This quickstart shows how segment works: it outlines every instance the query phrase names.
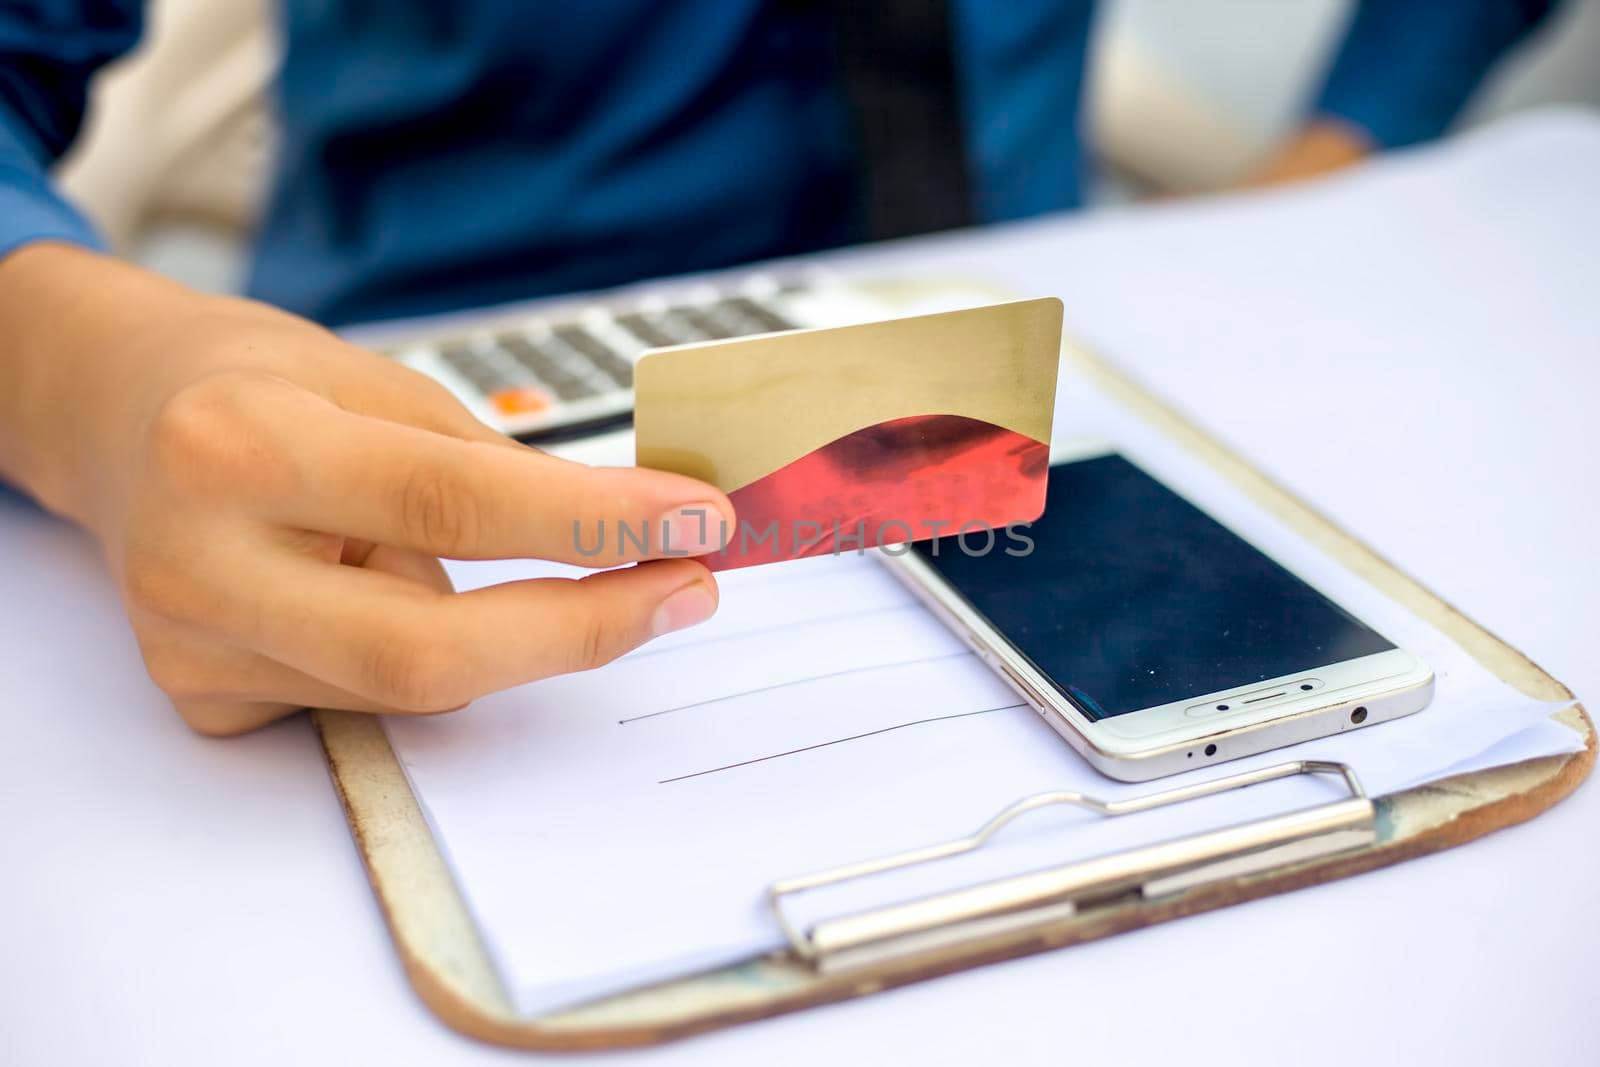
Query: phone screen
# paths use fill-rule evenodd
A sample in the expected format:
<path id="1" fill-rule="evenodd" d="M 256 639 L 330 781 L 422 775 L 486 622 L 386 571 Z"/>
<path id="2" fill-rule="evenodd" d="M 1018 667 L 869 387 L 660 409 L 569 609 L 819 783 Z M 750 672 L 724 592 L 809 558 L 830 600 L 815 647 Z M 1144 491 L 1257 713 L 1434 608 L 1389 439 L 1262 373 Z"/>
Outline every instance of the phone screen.
<path id="1" fill-rule="evenodd" d="M 1018 538 L 998 533 L 992 550 L 980 554 L 984 537 L 969 533 L 965 550 L 954 536 L 915 544 L 913 550 L 1089 718 L 1098 720 L 1390 650 L 1395 646 L 1119 454 L 1054 465 L 1050 470 L 1045 516 L 1017 533 L 1032 539 L 1032 551 Z"/>

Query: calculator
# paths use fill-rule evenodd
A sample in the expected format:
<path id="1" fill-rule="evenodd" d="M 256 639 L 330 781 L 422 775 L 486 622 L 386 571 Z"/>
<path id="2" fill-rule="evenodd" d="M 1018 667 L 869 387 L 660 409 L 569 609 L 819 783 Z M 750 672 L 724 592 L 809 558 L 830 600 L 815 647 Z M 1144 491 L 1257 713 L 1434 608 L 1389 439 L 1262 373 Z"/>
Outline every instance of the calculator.
<path id="1" fill-rule="evenodd" d="M 541 305 L 533 312 L 492 318 L 454 331 L 418 335 L 380 347 L 378 351 L 439 381 L 485 423 L 521 441 L 532 442 L 576 436 L 626 423 L 632 416 L 634 366 L 645 353 L 665 347 L 815 327 L 843 325 L 883 317 L 883 308 L 861 291 L 823 274 L 785 280 L 761 273 L 725 283 L 623 290 L 580 302 Z"/>

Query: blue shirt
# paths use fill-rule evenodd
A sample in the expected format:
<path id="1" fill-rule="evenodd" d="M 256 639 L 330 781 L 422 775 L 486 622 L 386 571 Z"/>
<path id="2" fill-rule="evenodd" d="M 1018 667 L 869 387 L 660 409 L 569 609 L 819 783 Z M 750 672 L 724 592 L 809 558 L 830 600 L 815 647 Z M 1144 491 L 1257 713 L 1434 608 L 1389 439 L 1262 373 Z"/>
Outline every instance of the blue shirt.
<path id="1" fill-rule="evenodd" d="M 826 5 L 787 0 L 591 0 L 572 4 L 526 0 L 284 0 L 285 58 L 278 85 L 283 144 L 248 286 L 250 294 L 324 322 L 339 323 L 490 303 L 809 251 L 861 238 L 855 195 L 859 159 L 834 60 Z M 1078 127 L 1092 0 L 950 0 L 955 70 L 975 219 L 986 223 L 1077 206 L 1084 164 Z M 0 255 L 28 241 L 50 238 L 96 244 L 91 227 L 51 190 L 46 171 L 77 133 L 92 72 L 138 40 L 142 12 L 136 0 L 25 0 L 0 8 Z M 1554 0 L 1367 0 L 1361 4 L 1316 104 L 1318 110 L 1351 121 L 1382 146 L 1404 144 L 1438 135 L 1457 112 L 1494 58 L 1536 24 Z"/>

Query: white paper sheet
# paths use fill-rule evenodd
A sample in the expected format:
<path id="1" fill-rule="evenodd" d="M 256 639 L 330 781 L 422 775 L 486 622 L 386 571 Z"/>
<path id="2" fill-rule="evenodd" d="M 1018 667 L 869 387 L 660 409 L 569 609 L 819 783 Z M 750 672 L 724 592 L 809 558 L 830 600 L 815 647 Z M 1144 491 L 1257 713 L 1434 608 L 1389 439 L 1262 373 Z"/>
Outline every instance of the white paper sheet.
<path id="1" fill-rule="evenodd" d="M 389 721 L 388 730 L 518 1008 L 535 1011 L 775 947 L 781 940 L 761 904 L 761 890 L 775 879 L 965 834 L 1012 799 L 1039 790 L 1068 787 L 1112 797 L 1161 787 L 1113 783 L 1088 767 L 869 556 L 794 562 L 723 575 L 722 612 L 708 624 L 655 643 L 601 670 L 537 683 L 479 701 L 466 715 Z M 1434 706 L 1406 719 L 1196 773 L 1211 776 L 1291 758 L 1335 758 L 1353 763 L 1370 791 L 1387 791 L 1469 765 L 1484 753 L 1537 754 L 1571 749 L 1577 735 L 1541 724 L 1551 709 L 1506 687 L 1438 633 L 1313 550 L 1204 466 L 1070 376 L 1063 378 L 1056 435 L 1104 437 L 1434 668 L 1438 680 Z M 1070 811 L 1037 817 L 961 868 L 963 879 L 1018 871 L 1330 798 L 1327 783 L 1299 781 L 1132 820 L 1104 821 Z M 950 868 L 928 868 L 799 903 L 834 912 L 950 885 Z M 452 565 L 462 587 L 564 570 L 537 562 Z M 632 448 L 616 436 L 582 449 L 588 461 L 626 462 Z"/>

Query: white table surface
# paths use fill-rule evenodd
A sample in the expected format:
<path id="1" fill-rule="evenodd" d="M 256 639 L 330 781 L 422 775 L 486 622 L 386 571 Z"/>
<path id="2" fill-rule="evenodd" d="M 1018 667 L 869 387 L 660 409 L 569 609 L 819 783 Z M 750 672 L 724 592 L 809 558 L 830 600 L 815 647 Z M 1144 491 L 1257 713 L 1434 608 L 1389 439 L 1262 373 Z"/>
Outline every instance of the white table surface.
<path id="1" fill-rule="evenodd" d="M 981 235 L 942 238 L 846 257 L 852 268 L 975 272 L 1067 302 L 1069 325 L 1585 695 L 1600 693 L 1600 573 L 1591 547 L 1600 516 L 1593 414 L 1600 378 L 1600 119 L 1568 114 L 1524 120 L 1318 188 L 1268 197 L 1055 220 Z M 0 1062 L 13 1064 L 488 1063 L 516 1057 L 455 1036 L 421 1008 L 398 967 L 307 723 L 298 720 L 226 743 L 189 735 L 148 686 L 128 683 L 137 661 L 131 641 L 76 641 L 81 620 L 58 607 L 61 590 L 104 585 L 83 538 L 10 502 L 0 502 L 0 543 L 29 565 L 0 568 L 0 675 L 19 698 L 1 715 L 0 928 Z M 1594 995 L 1600 991 L 1600 788 L 1592 784 L 1537 820 L 1461 849 L 1358 878 L 644 1053 L 586 1059 L 606 1063 L 1044 1063 L 1301 1062 L 1600 1063 Z M 63 709 L 38 698 L 69 668 L 91 696 Z"/>

